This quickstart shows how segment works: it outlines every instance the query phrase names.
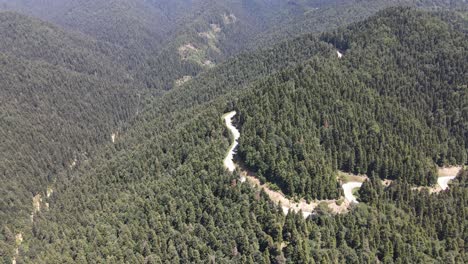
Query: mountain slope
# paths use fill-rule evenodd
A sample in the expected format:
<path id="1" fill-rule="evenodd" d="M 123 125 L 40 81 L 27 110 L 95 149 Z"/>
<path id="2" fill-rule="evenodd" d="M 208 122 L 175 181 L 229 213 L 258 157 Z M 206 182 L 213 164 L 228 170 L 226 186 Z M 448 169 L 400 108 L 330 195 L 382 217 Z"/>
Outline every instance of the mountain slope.
<path id="1" fill-rule="evenodd" d="M 136 94 L 131 92 L 127 87 L 103 82 L 99 79 L 72 72 L 42 63 L 35 63 L 17 59 L 1 54 L 2 68 L 2 112 L 2 179 L 16 181 L 25 180 L 26 186 L 32 187 L 31 193 L 45 190 L 44 184 L 51 181 L 50 177 L 55 178 L 57 170 L 69 166 L 75 157 L 91 151 L 95 143 L 110 140 L 110 134 L 120 124 L 134 115 L 136 110 Z M 32 183 L 39 180 L 43 184 L 37 185 Z"/>
<path id="2" fill-rule="evenodd" d="M 19 11 L 31 15 L 50 21 L 69 29 L 77 30 L 94 37 L 99 40 L 108 42 L 120 45 L 124 47 L 143 48 L 153 48 L 158 46 L 169 29 L 171 14 L 166 14 L 164 8 L 166 5 L 174 5 L 169 2 L 187 2 L 185 1 L 158 1 L 161 3 L 160 8 L 151 4 L 151 1 L 103 0 L 94 1 L 86 0 L 73 1 L 69 0 L 56 0 L 34 1 L 27 0 L 17 1 L 4 0 L 2 4 L 3 9 Z"/>
<path id="3" fill-rule="evenodd" d="M 101 45 L 80 35 L 66 33 L 54 26 L 17 14 L 0 12 L 0 32 L 3 37 L 0 43 L 0 114 L 0 134 L 1 138 L 0 151 L 0 176 L 1 182 L 0 193 L 3 198 L 0 205 L 0 216 L 2 227 L 16 234 L 30 230 L 33 207 L 32 198 L 39 194 L 45 195 L 46 190 L 59 178 L 68 176 L 67 170 L 88 159 L 99 144 L 111 141 L 111 134 L 116 133 L 129 120 L 135 117 L 138 108 L 139 94 L 146 94 L 145 90 L 137 83 L 133 83 L 125 68 L 115 63 L 111 47 Z M 0 255 L 9 256 L 11 251 L 6 252 L 2 244 Z"/>
<path id="4" fill-rule="evenodd" d="M 325 32 L 366 18 L 373 15 L 380 10 L 394 6 L 408 6 L 421 9 L 440 10 L 453 10 L 466 9 L 466 5 L 463 0 L 449 1 L 425 0 L 418 1 L 408 0 L 395 0 L 391 1 L 379 0 L 328 1 L 327 1 L 299 1 L 300 12 L 297 12 L 292 15 L 288 16 L 283 20 L 255 37 L 248 45 L 252 49 L 260 46 L 270 45 L 291 37 L 296 37 L 302 34 Z"/>
<path id="5" fill-rule="evenodd" d="M 279 1 L 275 0 L 263 1 L 217 1 L 208 0 L 194 2 L 189 12 L 180 18 L 180 26 L 174 30 L 172 36 L 162 45 L 162 50 L 148 60 L 148 67 L 152 69 L 140 77 L 158 88 L 169 89 L 189 79 L 221 62 L 248 49 L 253 50 L 271 45 L 302 34 L 322 32 L 364 19 L 389 6 L 416 6 L 423 9 L 432 8 L 450 9 L 463 8 L 462 0 L 448 3 L 428 0 L 419 2 L 402 0 L 388 1 Z"/>
<path id="6" fill-rule="evenodd" d="M 421 8 L 456 8 L 463 7 L 463 0 L 446 2 L 430 0 L 416 1 L 397 0 L 391 1 L 349 1 L 335 0 L 331 1 L 313 0 L 308 1 L 300 0 L 287 1 L 277 0 L 251 0 L 247 1 L 235 0 L 216 1 L 212 0 L 171 0 L 132 1 L 128 0 L 81 0 L 77 1 L 59 0 L 32 1 L 27 0 L 2 0 L 0 4 L 0 9 L 15 10 L 47 20 L 67 29 L 78 31 L 100 41 L 116 47 L 120 64 L 127 65 L 133 77 L 148 87 L 161 91 L 170 89 L 223 61 L 249 48 L 253 50 L 273 44 L 304 33 L 321 32 L 363 19 L 388 6 L 403 5 L 417 6 Z"/>
<path id="7" fill-rule="evenodd" d="M 228 133 L 221 120 L 222 114 L 233 109 L 240 111 L 237 127 L 241 130 L 240 154 L 268 150 L 272 140 L 282 157 L 293 155 L 292 161 L 302 156 L 322 162 L 323 171 L 316 170 L 300 175 L 302 179 L 322 177 L 322 182 L 306 182 L 324 190 L 306 190 L 307 195 L 332 196 L 334 191 L 328 184 L 336 184 L 331 176 L 317 174 L 333 171 L 334 167 L 328 156 L 331 152 L 318 148 L 331 143 L 317 137 L 330 131 L 341 148 L 345 160 L 362 133 L 401 137 L 387 140 L 390 147 L 402 142 L 416 149 L 416 160 L 423 154 L 432 158 L 432 152 L 425 153 L 424 145 L 445 146 L 444 140 L 457 138 L 467 120 L 462 115 L 459 123 L 449 124 L 441 138 L 429 128 L 440 127 L 441 122 L 427 123 L 426 117 L 417 115 L 425 97 L 439 97 L 438 80 L 454 80 L 447 88 L 447 93 L 458 92 L 463 99 L 467 90 L 454 75 L 430 72 L 415 76 L 412 71 L 402 75 L 399 71 L 412 70 L 413 56 L 422 59 L 421 70 L 428 69 L 438 55 L 445 54 L 455 55 L 466 46 L 466 35 L 434 15 L 406 9 L 392 9 L 379 13 L 376 17 L 337 32 L 322 35 L 322 42 L 315 38 L 301 38 L 269 50 L 240 57 L 209 71 L 156 99 L 117 144 L 106 147 L 90 162 L 75 169 L 70 180 L 56 181 L 56 192 L 48 200 L 50 209 L 39 214 L 32 231 L 21 248 L 20 260 L 27 263 L 92 262 L 194 262 L 311 263 L 421 262 L 428 263 L 447 262 L 462 263 L 466 258 L 463 248 L 464 226 L 464 211 L 455 209 L 466 207 L 466 172 L 462 173 L 447 193 L 431 196 L 424 192 L 419 199 L 407 182 L 430 181 L 430 175 L 418 174 L 422 179 L 403 174 L 391 187 L 384 189 L 371 174 L 372 186 L 363 188 L 373 195 L 366 198 L 348 214 L 341 216 L 331 216 L 325 211 L 306 220 L 293 213 L 283 216 L 280 208 L 269 202 L 265 194 L 237 181 L 238 176 L 224 171 L 222 161 L 229 144 Z M 436 87 L 422 91 L 408 86 L 406 92 L 417 92 L 422 96 L 414 108 L 404 103 L 404 93 L 386 94 L 385 86 L 378 84 L 407 83 L 399 80 L 422 81 L 427 80 Z M 285 50 L 281 54 L 293 54 L 308 47 L 309 51 L 276 68 L 266 63 L 284 59 L 275 52 Z M 456 104 L 460 98 L 444 97 L 450 106 L 440 105 L 449 119 L 464 107 Z M 457 63 L 464 57 L 446 56 L 455 74 L 465 65 Z M 413 142 L 406 141 L 412 128 L 429 134 L 422 141 L 412 136 Z M 274 159 L 255 160 L 251 166 L 273 168 Z M 419 42 L 430 47 L 443 46 L 448 49 L 433 49 L 429 57 L 425 49 L 407 44 Z M 260 69 L 251 75 L 241 67 L 256 60 Z M 466 147 L 454 150 L 450 157 L 462 163 Z M 340 60 L 330 43 L 346 52 Z M 382 77 L 376 73 L 383 65 L 388 65 Z M 360 39 L 370 40 L 375 31 L 383 33 L 367 43 Z M 406 56 L 400 57 L 393 50 L 402 50 Z M 289 133 L 292 125 L 298 127 L 297 132 Z M 387 83 L 381 80 L 398 75 Z M 388 85 L 388 91 L 395 91 L 393 86 Z M 370 135 L 371 143 L 378 137 Z M 408 130 L 396 131 L 407 125 Z M 225 88 L 217 84 L 231 84 Z M 393 65 L 404 65 L 399 70 Z M 372 60 L 385 63 L 372 64 Z M 370 144 L 369 156 L 374 145 Z"/>
<path id="8" fill-rule="evenodd" d="M 66 32 L 59 28 L 51 24 L 16 13 L 6 12 L 0 12 L 0 33 L 2 36 L 0 43 L 0 52 L 22 59 L 47 63 L 53 65 L 69 70 L 84 74 L 108 79 L 112 79 L 117 82 L 129 82 L 130 77 L 126 71 L 128 66 L 119 62 L 119 58 L 124 56 L 121 49 L 114 46 L 93 40 L 84 35 Z"/>
<path id="9" fill-rule="evenodd" d="M 440 166 L 467 163 L 467 147 L 466 143 L 468 123 L 464 117 L 468 100 L 464 76 L 467 36 L 441 20 L 410 11 L 396 13 L 391 11 L 354 25 L 347 30 L 323 34 L 322 39 L 332 44 L 344 53 L 344 57 L 325 64 L 319 61 L 314 61 L 259 84 L 257 89 L 243 98 L 236 108 L 240 114 L 239 125 L 244 136 L 239 143 L 240 158 L 254 171 L 262 177 L 279 185 L 284 192 L 291 195 L 306 195 L 310 198 L 336 198 L 336 176 L 332 171 L 341 170 L 357 174 L 377 175 L 383 179 L 398 179 L 419 185 L 435 184 L 435 164 Z M 317 190 L 312 186 L 321 186 Z"/>

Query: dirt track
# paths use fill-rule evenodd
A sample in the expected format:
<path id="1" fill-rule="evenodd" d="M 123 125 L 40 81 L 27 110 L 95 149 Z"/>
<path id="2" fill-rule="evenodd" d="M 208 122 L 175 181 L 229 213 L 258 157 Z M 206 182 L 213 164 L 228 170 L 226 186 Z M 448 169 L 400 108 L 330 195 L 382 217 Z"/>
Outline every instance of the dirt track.
<path id="1" fill-rule="evenodd" d="M 342 213 L 347 211 L 347 209 L 352 202 L 356 200 L 340 198 L 340 206 L 337 200 L 321 200 L 309 202 L 309 203 L 303 199 L 298 202 L 289 199 L 281 192 L 272 190 L 265 184 L 263 184 L 257 179 L 253 173 L 244 168 L 235 164 L 234 159 L 233 159 L 238 142 L 236 141 L 240 138 L 240 133 L 232 124 L 232 118 L 236 115 L 235 111 L 224 114 L 223 117 L 226 126 L 230 131 L 233 136 L 234 140 L 223 163 L 225 168 L 232 172 L 234 172 L 237 167 L 240 171 L 240 182 L 249 182 L 254 187 L 264 190 L 272 201 L 277 204 L 281 204 L 284 213 L 287 214 L 291 210 L 297 212 L 302 211 L 304 217 L 306 218 L 313 213 L 317 206 L 322 203 L 326 204 L 331 211 L 335 213 Z"/>
<path id="2" fill-rule="evenodd" d="M 238 165 L 234 161 L 235 148 L 237 147 L 240 136 L 240 132 L 232 124 L 232 119 L 236 114 L 235 110 L 222 116 L 227 127 L 233 135 L 234 140 L 224 160 L 224 165 L 227 170 L 234 172 L 237 168 L 240 173 L 239 182 L 248 182 L 254 187 L 263 190 L 269 197 L 272 202 L 282 205 L 283 213 L 286 214 L 291 210 L 297 212 L 302 211 L 305 218 L 312 214 L 319 204 L 324 204 L 334 213 L 345 213 L 351 204 L 359 202 L 353 194 L 353 190 L 362 186 L 363 182 L 367 180 L 367 176 L 363 175 L 353 175 L 345 173 L 340 173 L 341 181 L 345 196 L 337 200 L 319 200 L 308 202 L 302 199 L 297 202 L 286 197 L 282 192 L 272 190 L 266 184 L 262 184 L 259 179 L 254 176 L 256 175 L 243 167 Z M 463 167 L 448 167 L 446 168 L 440 168 L 438 172 L 439 176 L 438 181 L 438 186 L 430 189 L 430 193 L 439 192 L 448 188 L 448 182 L 454 178 Z M 385 186 L 389 186 L 392 180 L 385 180 L 381 182 Z M 415 190 L 429 187 L 416 187 Z"/>

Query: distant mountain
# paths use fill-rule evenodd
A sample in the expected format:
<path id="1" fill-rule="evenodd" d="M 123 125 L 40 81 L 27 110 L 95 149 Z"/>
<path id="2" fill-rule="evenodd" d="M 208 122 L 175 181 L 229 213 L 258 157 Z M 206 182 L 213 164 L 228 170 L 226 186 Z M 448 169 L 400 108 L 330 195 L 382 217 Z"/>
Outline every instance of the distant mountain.
<path id="1" fill-rule="evenodd" d="M 158 46 L 169 29 L 172 22 L 170 13 L 166 13 L 165 7 L 176 6 L 177 1 L 160 1 L 160 6 L 152 5 L 151 1 L 135 0 L 137 1 L 123 0 L 116 1 L 110 0 L 100 0 L 96 1 L 86 0 L 80 0 L 76 1 L 68 0 L 48 0 L 40 1 L 22 0 L 16 1 L 4 0 L 0 5 L 4 9 L 17 10 L 55 23 L 66 28 L 80 31 L 102 41 L 105 41 L 126 47 L 139 48 L 153 48 Z"/>
<path id="2" fill-rule="evenodd" d="M 254 49 L 267 46 L 301 34 L 324 31 L 363 19 L 388 6 L 401 5 L 410 5 L 425 8 L 453 8 L 462 7 L 462 0 L 449 2 L 428 0 L 420 1 L 400 0 L 386 1 L 300 0 L 285 1 L 281 0 L 228 0 L 224 1 L 204 0 L 154 0 L 150 1 L 138 0 L 80 0 L 76 1 L 66 0 L 46 0 L 42 1 L 20 0 L 0 0 L 0 9 L 15 10 L 50 21 L 62 27 L 84 33 L 97 40 L 117 47 L 121 50 L 120 63 L 129 66 L 132 75 L 148 87 L 159 90 L 166 90 L 247 49 Z"/>
<path id="3" fill-rule="evenodd" d="M 15 13 L 7 12 L 2 12 L 0 15 L 0 33 L 3 37 L 0 41 L 0 52 L 25 60 L 45 62 L 49 64 L 73 71 L 102 78 L 112 79 L 117 82 L 125 82 L 132 77 L 127 74 L 127 66 L 118 62 L 123 60 L 118 58 L 124 56 L 123 51 L 116 46 L 96 41 L 82 34 L 67 32 L 51 24 Z"/>
<path id="4" fill-rule="evenodd" d="M 445 1 L 431 0 L 422 0 L 418 1 L 412 0 L 350 0 L 346 1 L 297 1 L 303 3 L 308 3 L 307 8 L 303 7 L 300 12 L 296 12 L 294 15 L 288 16 L 274 27 L 270 28 L 261 34 L 255 37 L 249 45 L 252 49 L 261 46 L 270 45 L 286 38 L 293 37 L 303 34 L 324 32 L 344 25 L 364 19 L 374 14 L 378 11 L 393 6 L 408 6 L 432 10 L 449 10 L 466 9 L 466 4 L 464 0 Z"/>

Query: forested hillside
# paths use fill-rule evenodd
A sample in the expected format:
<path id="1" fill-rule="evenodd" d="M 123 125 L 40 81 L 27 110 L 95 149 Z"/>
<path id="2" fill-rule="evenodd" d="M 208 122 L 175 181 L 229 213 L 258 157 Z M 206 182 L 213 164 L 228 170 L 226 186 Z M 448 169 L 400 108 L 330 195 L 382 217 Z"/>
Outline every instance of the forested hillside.
<path id="1" fill-rule="evenodd" d="M 41 1 L 27 0 L 1 0 L 1 9 L 19 11 L 23 13 L 41 18 L 57 24 L 65 28 L 83 32 L 99 40 L 116 44 L 126 47 L 143 48 L 141 49 L 157 47 L 170 29 L 170 20 L 172 13 L 165 13 L 173 9 L 172 6 L 180 6 L 176 3 L 185 3 L 189 1 L 180 0 L 182 1 L 173 0 L 169 1 L 159 0 L 161 4 L 158 6 L 151 5 L 151 1 L 136 0 L 132 1 L 122 0 L 117 1 L 109 0 L 99 0 L 95 1 L 87 0 L 45 0 Z"/>
<path id="2" fill-rule="evenodd" d="M 240 113 L 241 140 L 239 150 L 241 159 L 261 177 L 278 184 L 285 193 L 313 198 L 336 198 L 336 169 L 357 174 L 376 175 L 383 179 L 394 179 L 403 178 L 410 183 L 424 185 L 435 183 L 435 165 L 442 166 L 467 163 L 468 131 L 467 115 L 468 97 L 466 86 L 467 36 L 439 19 L 408 11 L 407 15 L 391 13 L 375 17 L 344 30 L 323 34 L 321 38 L 345 54 L 343 58 L 336 58 L 328 63 L 315 60 L 266 80 L 244 97 L 236 107 Z M 450 14 L 444 13 L 443 18 L 450 19 Z"/>
<path id="3" fill-rule="evenodd" d="M 111 141 L 111 134 L 117 132 L 126 122 L 135 117 L 138 110 L 139 94 L 145 94 L 145 89 L 132 82 L 124 67 L 115 63 L 111 54 L 119 52 L 108 46 L 103 46 L 81 35 L 67 33 L 49 24 L 14 13 L 0 12 L 0 70 L 1 74 L 0 83 L 0 179 L 2 183 L 0 187 L 1 204 L 0 216 L 2 227 L 16 233 L 29 228 L 31 224 L 30 215 L 33 209 L 33 196 L 44 193 L 59 177 L 65 177 L 65 171 L 88 159 L 99 144 Z M 2 247 L 1 254 L 5 254 Z"/>
<path id="4" fill-rule="evenodd" d="M 44 19 L 69 30 L 78 31 L 96 40 L 105 46 L 113 46 L 117 51 L 117 62 L 128 69 L 131 76 L 153 90 L 167 90 L 179 85 L 248 48 L 254 50 L 260 47 L 265 47 L 305 33 L 321 32 L 361 20 L 389 6 L 406 5 L 435 9 L 463 8 L 463 0 L 448 1 L 426 0 L 417 1 L 409 0 L 378 1 L 372 0 L 347 1 L 339 0 L 326 1 L 320 0 L 226 0 L 222 1 L 210 0 L 117 0 L 46 0 L 42 1 L 22 0 L 0 0 L 0 9 L 17 11 Z"/>
<path id="5" fill-rule="evenodd" d="M 14 254 L 15 234 L 23 231 L 24 240 L 19 247 L 18 263 L 229 263 L 464 263 L 468 261 L 465 250 L 467 194 L 467 172 L 463 170 L 447 191 L 437 194 L 411 190 L 414 185 L 434 184 L 436 166 L 454 164 L 461 165 L 467 162 L 467 114 L 466 60 L 467 54 L 466 15 L 448 13 L 434 14 L 403 8 L 392 8 L 360 23 L 318 36 L 307 35 L 276 45 L 272 48 L 241 55 L 221 63 L 157 98 L 144 100 L 148 105 L 115 142 L 104 146 L 86 161 L 67 171 L 68 176 L 54 179 L 54 193 L 42 201 L 50 206 L 35 215 L 31 229 L 3 227 L 1 259 L 8 263 Z M 277 184 L 287 195 L 311 198 L 332 198 L 338 195 L 335 172 L 339 170 L 356 173 L 367 173 L 371 179 L 359 191 L 361 202 L 342 215 L 333 215 L 325 209 L 307 219 L 292 212 L 284 216 L 280 207 L 272 204 L 264 193 L 237 181 L 238 175 L 226 172 L 221 164 L 230 143 L 229 135 L 221 119 L 222 114 L 232 109 L 239 113 L 236 125 L 241 131 L 238 160 L 256 172 L 260 178 Z M 132 104 L 114 101 L 108 94 L 109 104 L 80 98 L 72 105 L 97 107 L 93 112 L 101 113 L 103 109 Z M 61 87 L 52 91 L 57 97 L 57 113 L 74 112 L 59 109 L 74 97 L 60 96 L 70 90 Z M 101 90 L 79 90 L 79 94 L 112 92 L 119 93 L 119 86 L 106 86 Z M 35 84 L 23 90 L 26 99 L 35 97 L 26 91 L 48 86 Z M 36 72 L 45 68 L 32 67 L 30 77 L 47 80 Z M 395 179 L 390 187 L 382 187 L 379 178 Z M 84 113 L 66 120 L 75 123 L 89 116 Z M 1 208 L 12 205 L 15 200 L 12 192 Z M 19 98 L 21 89 L 17 88 L 9 91 Z M 338 59 L 336 49 L 345 55 Z M 70 84 L 82 83 L 71 79 Z"/>
<path id="6" fill-rule="evenodd" d="M 129 66 L 119 63 L 124 55 L 122 50 L 115 46 L 96 41 L 82 34 L 67 32 L 60 28 L 51 24 L 26 16 L 11 12 L 0 12 L 0 33 L 2 37 L 0 41 L 0 52 L 10 55 L 16 58 L 39 62 L 44 62 L 65 69 L 83 74 L 111 80 L 122 83 L 129 82 L 131 78 L 126 71 Z"/>
<path id="7" fill-rule="evenodd" d="M 466 3 L 462 0 L 447 1 L 429 0 L 342 0 L 333 1 L 313 0 L 307 1 L 298 1 L 296 10 L 301 11 L 288 16 L 274 27 L 270 28 L 252 40 L 249 46 L 253 48 L 281 41 L 288 37 L 296 37 L 302 34 L 317 33 L 326 31 L 364 19 L 385 8 L 396 6 L 406 6 L 415 7 L 428 10 L 446 10 L 451 9 L 453 10 L 466 9 Z"/>
<path id="8" fill-rule="evenodd" d="M 104 0 L 93 1 L 83 0 L 76 1 L 64 0 L 29 1 L 5 0 L 0 5 L 0 9 L 13 10 L 40 17 L 68 29 L 76 30 L 98 40 L 120 48 L 120 63 L 127 65 L 135 77 L 149 87 L 154 89 L 167 90 L 186 79 L 196 75 L 244 49 L 246 42 L 267 29 L 273 27 L 292 14 L 297 7 L 279 0 L 257 1 L 241 1 L 237 0 L 223 1 L 205 0 L 187 1 L 183 0 L 173 1 L 159 0 L 155 1 L 131 0 L 114 1 Z"/>

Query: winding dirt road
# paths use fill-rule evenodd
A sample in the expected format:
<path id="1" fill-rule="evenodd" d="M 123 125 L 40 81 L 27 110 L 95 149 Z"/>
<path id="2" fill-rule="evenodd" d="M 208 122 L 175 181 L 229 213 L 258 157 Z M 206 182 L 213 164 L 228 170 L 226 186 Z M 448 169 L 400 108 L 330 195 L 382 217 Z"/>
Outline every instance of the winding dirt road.
<path id="1" fill-rule="evenodd" d="M 271 190 L 267 184 L 262 184 L 259 179 L 255 177 L 255 174 L 235 163 L 234 157 L 240 136 L 240 133 L 236 127 L 232 125 L 232 119 L 236 114 L 235 110 L 223 115 L 224 123 L 233 136 L 233 141 L 224 160 L 224 166 L 228 171 L 233 172 L 238 168 L 240 173 L 239 182 L 249 182 L 252 186 L 260 189 L 264 191 L 274 203 L 281 205 L 284 214 L 286 214 L 291 210 L 297 212 L 302 211 L 304 218 L 312 214 L 319 204 L 325 204 L 333 213 L 345 213 L 351 204 L 358 203 L 357 199 L 353 194 L 353 190 L 360 188 L 365 180 L 367 180 L 367 176 L 360 175 L 360 176 L 343 173 L 347 179 L 341 184 L 344 192 L 344 197 L 337 200 L 319 200 L 308 202 L 302 199 L 297 202 L 286 197 L 282 192 Z M 439 168 L 438 186 L 430 189 L 431 193 L 447 189 L 449 181 L 455 178 L 462 167 Z M 385 186 L 389 186 L 392 180 L 385 180 L 381 182 Z M 413 189 L 428 188 L 426 187 L 417 187 Z"/>
<path id="2" fill-rule="evenodd" d="M 338 58 L 342 58 L 343 56 L 343 54 L 339 51 L 338 50 L 336 51 L 337 53 Z"/>
<path id="3" fill-rule="evenodd" d="M 225 120 L 225 124 L 230 131 L 232 135 L 234 140 L 233 141 L 226 157 L 224 160 L 224 164 L 225 168 L 229 170 L 230 172 L 234 172 L 236 167 L 234 160 L 235 148 L 236 148 L 238 144 L 238 140 L 240 137 L 240 133 L 237 129 L 237 128 L 232 125 L 232 118 L 236 115 L 236 111 L 233 111 L 223 115 L 223 119 Z"/>
<path id="4" fill-rule="evenodd" d="M 342 184 L 342 187 L 344 191 L 345 198 L 350 202 L 358 203 L 357 199 L 353 194 L 353 190 L 361 187 L 363 183 L 361 182 L 350 182 Z"/>
<path id="5" fill-rule="evenodd" d="M 448 184 L 451 180 L 455 179 L 458 174 L 462 169 L 462 166 L 455 166 L 453 167 L 449 167 L 439 168 L 438 173 L 439 178 L 438 176 L 437 182 L 441 190 L 445 190 L 449 187 Z"/>
<path id="6" fill-rule="evenodd" d="M 333 213 L 342 213 L 347 211 L 352 199 L 340 199 L 340 203 L 336 200 L 321 200 L 309 202 L 309 203 L 303 199 L 297 202 L 289 199 L 281 192 L 272 190 L 266 184 L 262 184 L 255 176 L 253 173 L 242 167 L 237 165 L 234 161 L 235 148 L 237 147 L 240 136 L 240 132 L 232 124 L 232 118 L 236 115 L 235 111 L 224 114 L 223 117 L 226 127 L 230 130 L 234 140 L 224 160 L 224 166 L 228 171 L 233 172 L 238 168 L 240 169 L 240 176 L 239 181 L 244 182 L 248 181 L 251 185 L 264 191 L 274 203 L 282 205 L 283 213 L 286 214 L 291 210 L 297 212 L 302 211 L 304 218 L 306 218 L 313 213 L 317 206 L 322 203 L 326 205 Z"/>

